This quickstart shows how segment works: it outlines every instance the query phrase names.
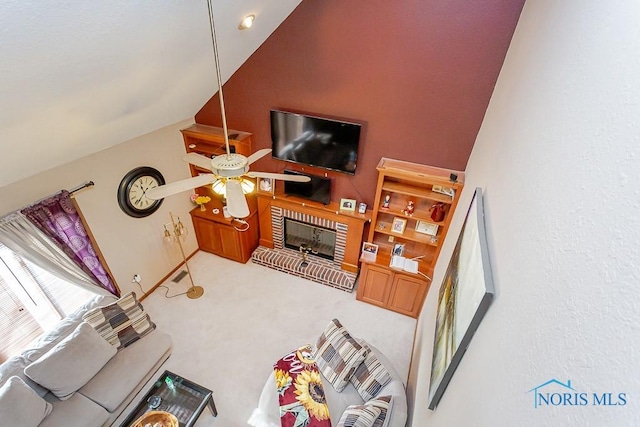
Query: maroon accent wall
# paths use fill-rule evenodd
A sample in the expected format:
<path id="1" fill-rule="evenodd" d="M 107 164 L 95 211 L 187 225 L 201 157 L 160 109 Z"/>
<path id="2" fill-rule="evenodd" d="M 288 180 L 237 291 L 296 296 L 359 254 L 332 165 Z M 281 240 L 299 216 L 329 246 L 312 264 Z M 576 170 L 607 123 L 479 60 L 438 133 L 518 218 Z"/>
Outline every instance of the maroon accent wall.
<path id="1" fill-rule="evenodd" d="M 376 165 L 382 156 L 464 171 L 525 0 L 304 0 L 280 26 L 223 86 L 229 127 L 253 133 L 254 149 L 271 147 L 269 111 L 274 108 L 363 122 L 356 176 L 328 173 L 334 178 L 333 199 L 352 198 L 373 204 L 377 176 Z M 222 126 L 217 94 L 196 114 L 196 123 Z M 255 163 L 253 170 L 279 171 L 292 165 L 269 157 Z M 305 169 L 310 172 L 325 173 L 321 170 Z"/>

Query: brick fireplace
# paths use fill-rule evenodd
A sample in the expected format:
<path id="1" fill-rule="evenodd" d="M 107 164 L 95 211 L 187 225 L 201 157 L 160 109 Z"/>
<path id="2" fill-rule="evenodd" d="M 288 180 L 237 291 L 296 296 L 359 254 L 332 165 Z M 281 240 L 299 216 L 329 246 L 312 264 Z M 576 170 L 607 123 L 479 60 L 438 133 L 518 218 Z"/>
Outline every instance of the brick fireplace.
<path id="1" fill-rule="evenodd" d="M 272 205 L 270 208 L 273 248 L 259 246 L 252 255 L 252 261 L 259 264 L 295 275 L 349 292 L 353 291 L 356 273 L 341 269 L 344 262 L 348 231 L 348 225 L 337 221 Z M 287 219 L 294 221 L 294 224 L 300 224 L 306 226 L 311 236 L 319 231 L 330 231 L 335 233 L 335 243 L 333 249 L 333 259 L 316 255 L 311 251 L 304 258 L 302 251 L 285 245 L 285 223 Z M 313 248 L 313 242 L 308 242 L 309 247 Z M 298 239 L 304 238 L 298 235 Z"/>

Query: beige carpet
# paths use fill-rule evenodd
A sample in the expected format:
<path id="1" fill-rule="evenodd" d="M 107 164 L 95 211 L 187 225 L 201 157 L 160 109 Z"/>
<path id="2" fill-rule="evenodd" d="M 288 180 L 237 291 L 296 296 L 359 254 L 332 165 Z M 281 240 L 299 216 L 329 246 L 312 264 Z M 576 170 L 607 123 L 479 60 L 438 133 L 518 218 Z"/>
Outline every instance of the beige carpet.
<path id="1" fill-rule="evenodd" d="M 261 390 L 267 377 L 272 374 L 272 363 L 292 349 L 315 341 L 329 321 L 337 317 L 353 336 L 364 338 L 386 354 L 400 373 L 406 378 L 408 374 L 413 337 L 416 321 L 408 317 L 356 301 L 355 295 L 251 263 L 241 264 L 199 251 L 189 262 L 196 284 L 204 287 L 206 293 L 200 299 L 190 300 L 185 296 L 169 299 L 164 297 L 165 289 L 159 288 L 142 303 L 157 326 L 171 335 L 174 343 L 173 353 L 164 367 L 212 390 L 219 415 L 214 419 L 207 408 L 196 426 L 235 427 L 245 426 L 258 401 Z M 170 296 L 183 291 L 189 287 L 189 280 L 187 276 L 177 284 L 167 280 Z"/>

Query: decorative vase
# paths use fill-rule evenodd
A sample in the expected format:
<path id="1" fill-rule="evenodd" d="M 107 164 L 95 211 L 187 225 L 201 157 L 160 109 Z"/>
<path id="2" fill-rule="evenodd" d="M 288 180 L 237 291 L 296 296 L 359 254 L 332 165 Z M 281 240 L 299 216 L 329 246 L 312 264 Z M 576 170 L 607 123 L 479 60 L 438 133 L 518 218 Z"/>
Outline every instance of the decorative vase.
<path id="1" fill-rule="evenodd" d="M 206 211 L 206 209 L 205 204 L 200 204 L 199 207 L 200 205 L 200 209 L 202 212 Z"/>

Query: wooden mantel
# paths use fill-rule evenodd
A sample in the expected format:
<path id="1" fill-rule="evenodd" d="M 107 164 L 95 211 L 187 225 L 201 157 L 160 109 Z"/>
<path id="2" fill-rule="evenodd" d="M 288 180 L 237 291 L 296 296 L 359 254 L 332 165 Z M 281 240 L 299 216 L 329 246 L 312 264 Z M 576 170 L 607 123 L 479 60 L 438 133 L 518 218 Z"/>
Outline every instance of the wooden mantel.
<path id="1" fill-rule="evenodd" d="M 368 209 L 365 214 L 339 210 L 339 202 L 332 202 L 327 205 L 292 196 L 286 196 L 279 181 L 274 194 L 264 193 L 258 193 L 258 210 L 260 226 L 260 245 L 269 248 L 274 248 L 271 212 L 271 207 L 274 206 L 330 220 L 347 225 L 348 229 L 344 260 L 341 267 L 347 271 L 357 273 L 364 228 L 364 224 L 371 221 L 372 212 Z"/>

